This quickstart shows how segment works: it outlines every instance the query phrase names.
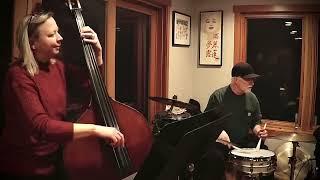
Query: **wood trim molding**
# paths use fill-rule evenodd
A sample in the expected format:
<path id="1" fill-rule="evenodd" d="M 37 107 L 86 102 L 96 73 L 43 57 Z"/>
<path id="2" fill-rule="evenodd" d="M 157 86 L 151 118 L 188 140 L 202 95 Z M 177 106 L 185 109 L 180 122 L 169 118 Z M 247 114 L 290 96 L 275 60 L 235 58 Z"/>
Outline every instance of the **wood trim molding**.
<path id="1" fill-rule="evenodd" d="M 151 15 L 154 13 L 153 10 L 152 10 L 148 8 L 142 7 L 144 6 L 140 6 L 137 4 L 131 3 L 127 1 L 121 0 L 116 0 L 117 7 L 127 8 L 134 11 L 145 14 L 152 16 Z"/>
<path id="2" fill-rule="evenodd" d="M 156 46 L 158 46 L 154 43 L 151 43 L 150 46 L 150 54 L 149 56 L 151 60 L 149 66 L 149 89 L 148 87 L 149 92 L 149 96 L 157 96 L 157 82 L 156 82 L 158 79 L 157 74 L 158 76 L 158 70 L 157 66 L 156 61 L 155 61 L 157 57 L 156 54 Z M 152 120 L 158 109 L 157 107 L 157 103 L 152 101 L 149 101 L 148 106 L 149 111 L 148 114 L 148 119 Z M 151 16 L 151 21 L 150 28 L 151 26 L 150 33 L 151 34 L 156 34 L 157 30 L 157 20 L 156 16 Z M 157 41 L 156 36 L 150 36 L 150 42 L 155 42 Z"/>
<path id="3" fill-rule="evenodd" d="M 171 11 L 169 6 L 166 6 L 162 11 L 164 19 L 162 20 L 165 22 L 163 26 L 163 30 L 164 38 L 163 36 L 165 46 L 163 47 L 168 47 L 163 49 L 162 57 L 163 59 L 163 63 L 162 67 L 164 70 L 162 74 L 162 80 L 166 83 L 163 83 L 162 90 L 163 97 L 167 97 L 168 95 L 168 90 L 169 76 L 168 78 L 169 72 L 169 43 L 170 33 L 169 24 L 171 23 L 170 21 L 170 17 Z M 170 1 L 170 6 L 171 4 L 171 0 Z"/>
<path id="4" fill-rule="evenodd" d="M 172 2 L 171 4 L 172 0 L 122 0 L 127 2 L 129 3 L 133 3 L 131 2 L 135 3 L 138 2 L 142 4 L 149 5 L 156 8 L 166 7 L 171 6 Z M 105 0 L 106 2 L 110 0 Z"/>
<path id="5" fill-rule="evenodd" d="M 148 4 L 152 4 L 154 7 L 154 5 L 165 6 L 171 6 L 171 0 L 138 0 L 138 1 Z"/>
<path id="6" fill-rule="evenodd" d="M 150 79 L 151 79 L 149 89 L 150 96 L 167 97 L 168 91 L 168 74 L 169 48 L 168 50 L 169 44 L 169 16 L 170 14 L 169 7 L 164 7 L 159 9 L 158 13 L 154 16 L 152 16 L 153 20 L 151 26 L 151 34 L 155 34 L 155 36 L 150 36 L 157 42 L 152 49 L 151 53 L 157 61 L 151 62 L 150 73 Z M 164 106 L 159 103 L 154 103 L 156 102 L 149 101 L 149 119 L 153 119 L 156 113 L 163 110 Z M 160 29 L 156 29 L 157 27 L 161 27 Z"/>
<path id="7" fill-rule="evenodd" d="M 246 47 L 247 41 L 246 43 L 247 33 L 246 35 L 247 29 L 247 23 L 245 17 L 240 14 L 241 13 L 236 13 L 235 16 L 235 22 L 234 41 L 234 64 L 241 62 L 245 62 L 246 60 Z"/>
<path id="8" fill-rule="evenodd" d="M 310 13 L 319 12 L 320 6 L 320 4 L 313 4 L 308 5 L 304 4 L 294 4 L 290 5 L 238 5 L 233 7 L 233 11 L 236 13 L 244 13 L 242 14 L 251 13 L 270 13 L 268 12 L 277 13 Z"/>
<path id="9" fill-rule="evenodd" d="M 115 98 L 115 57 L 116 31 L 116 0 L 108 0 L 106 3 L 105 10 L 106 14 L 105 21 L 105 35 L 106 33 L 105 40 L 105 51 L 106 59 L 104 65 L 104 78 L 107 90 L 110 97 Z"/>
<path id="10" fill-rule="evenodd" d="M 16 38 L 16 31 L 18 24 L 23 17 L 31 13 L 33 8 L 39 3 L 42 3 L 42 0 L 28 0 L 30 1 L 22 0 L 15 0 L 14 3 L 14 13 L 13 20 L 14 18 L 13 27 L 13 34 L 12 53 L 12 57 L 18 57 L 18 50 L 16 46 L 16 42 L 14 41 Z"/>

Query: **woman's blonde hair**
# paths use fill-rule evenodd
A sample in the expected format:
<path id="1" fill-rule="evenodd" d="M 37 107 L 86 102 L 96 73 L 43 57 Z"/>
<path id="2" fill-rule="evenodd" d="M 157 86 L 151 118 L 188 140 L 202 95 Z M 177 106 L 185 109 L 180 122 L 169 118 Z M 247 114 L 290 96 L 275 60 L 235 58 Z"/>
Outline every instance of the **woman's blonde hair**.
<path id="1" fill-rule="evenodd" d="M 23 65 L 31 76 L 33 76 L 39 72 L 39 68 L 34 56 L 31 48 L 30 43 L 39 36 L 38 27 L 42 24 L 48 19 L 54 16 L 52 12 L 42 12 L 37 14 L 29 15 L 25 16 L 20 22 L 17 29 L 16 34 L 16 43 L 19 50 L 19 59 L 23 59 Z"/>

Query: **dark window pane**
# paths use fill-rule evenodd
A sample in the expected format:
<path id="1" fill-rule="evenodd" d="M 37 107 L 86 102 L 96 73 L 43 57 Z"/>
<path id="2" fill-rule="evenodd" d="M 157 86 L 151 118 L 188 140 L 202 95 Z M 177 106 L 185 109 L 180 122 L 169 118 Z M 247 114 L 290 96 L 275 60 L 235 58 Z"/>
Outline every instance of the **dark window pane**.
<path id="1" fill-rule="evenodd" d="M 248 25 L 247 60 L 254 68 L 256 72 L 262 76 L 255 84 L 253 91 L 257 96 L 260 102 L 263 118 L 276 120 L 293 121 L 295 120 L 295 116 L 298 111 L 299 102 L 300 84 L 301 47 L 302 19 L 269 19 L 248 19 Z M 291 22 L 291 27 L 284 24 L 290 24 L 285 22 Z"/>

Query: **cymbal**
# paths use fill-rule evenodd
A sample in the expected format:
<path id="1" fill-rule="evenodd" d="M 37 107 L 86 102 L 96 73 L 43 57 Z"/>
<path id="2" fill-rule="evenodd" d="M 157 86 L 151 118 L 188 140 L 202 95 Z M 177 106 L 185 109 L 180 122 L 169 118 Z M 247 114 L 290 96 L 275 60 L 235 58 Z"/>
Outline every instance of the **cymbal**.
<path id="1" fill-rule="evenodd" d="M 306 134 L 290 133 L 283 133 L 279 135 L 274 137 L 276 139 L 288 141 L 293 142 L 315 142 L 316 139 L 315 138 L 313 135 Z"/>
<path id="2" fill-rule="evenodd" d="M 176 107 L 185 108 L 195 108 L 195 106 L 189 103 L 184 103 L 186 102 L 179 101 L 175 99 L 171 99 L 162 97 L 149 97 L 149 99 L 150 99 L 157 102 L 167 105 L 171 105 Z"/>
<path id="3" fill-rule="evenodd" d="M 275 153 L 277 156 L 277 167 L 274 175 L 276 179 L 282 180 L 286 180 L 290 179 L 290 170 L 289 159 L 292 155 L 293 148 L 291 142 L 286 142 L 275 149 Z M 296 148 L 296 161 L 294 175 L 295 179 L 304 179 L 307 175 L 308 172 L 312 165 L 309 161 L 311 157 L 311 156 L 304 147 L 301 146 Z"/>

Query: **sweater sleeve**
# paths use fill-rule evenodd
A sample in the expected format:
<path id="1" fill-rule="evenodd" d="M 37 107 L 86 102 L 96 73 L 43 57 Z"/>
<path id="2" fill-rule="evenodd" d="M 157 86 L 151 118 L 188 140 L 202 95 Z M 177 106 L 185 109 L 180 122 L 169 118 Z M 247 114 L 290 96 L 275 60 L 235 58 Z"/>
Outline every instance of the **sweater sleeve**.
<path id="1" fill-rule="evenodd" d="M 16 119 L 19 123 L 23 123 L 22 124 L 33 138 L 40 140 L 52 141 L 60 143 L 63 143 L 72 139 L 73 137 L 73 124 L 70 122 L 66 122 L 61 119 L 54 119 L 49 116 L 46 110 L 41 101 L 38 88 L 30 77 L 25 73 L 21 73 L 21 71 L 12 71 L 9 74 L 9 87 L 8 98 L 11 98 L 12 103 L 11 107 L 16 107 L 16 112 L 21 114 L 15 117 L 21 117 Z"/>
<path id="2" fill-rule="evenodd" d="M 256 96 L 252 93 L 252 98 L 254 111 L 251 125 L 251 128 L 253 128 L 256 126 L 254 125 L 261 124 L 262 115 L 260 107 L 260 104 Z"/>
<path id="3" fill-rule="evenodd" d="M 86 67 L 85 66 L 81 66 L 68 63 L 66 63 L 66 75 L 67 89 L 68 93 L 69 103 L 73 104 L 76 103 L 84 103 L 90 101 L 92 93 L 91 92 L 90 78 L 89 73 Z"/>
<path id="4" fill-rule="evenodd" d="M 206 109 L 205 107 L 205 112 L 216 107 L 220 104 L 219 102 L 216 94 L 217 94 L 216 90 L 210 97 L 207 104 Z"/>

